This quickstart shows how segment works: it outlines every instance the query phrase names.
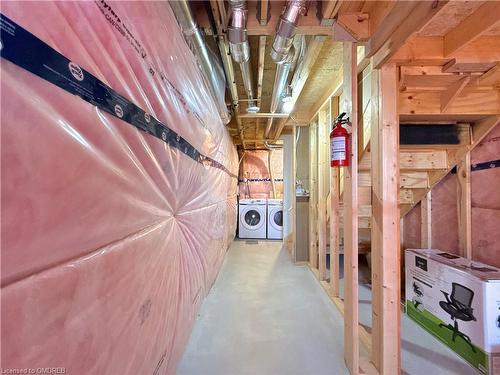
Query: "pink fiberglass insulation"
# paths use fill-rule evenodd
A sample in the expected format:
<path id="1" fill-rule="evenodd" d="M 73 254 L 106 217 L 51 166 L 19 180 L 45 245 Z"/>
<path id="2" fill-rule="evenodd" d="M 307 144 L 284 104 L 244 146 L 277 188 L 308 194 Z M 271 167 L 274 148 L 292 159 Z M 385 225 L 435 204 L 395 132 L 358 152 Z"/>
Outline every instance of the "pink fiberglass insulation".
<path id="1" fill-rule="evenodd" d="M 500 195 L 497 190 L 500 185 L 500 168 L 471 171 L 472 240 L 472 251 L 474 260 L 500 267 L 500 260 L 498 256 L 500 239 Z M 432 189 L 432 247 L 453 253 L 459 254 L 458 211 L 457 206 L 457 174 L 450 174 Z M 471 164 L 488 162 L 500 159 L 500 126 L 497 125 L 485 139 L 471 151 Z M 404 248 L 410 248 L 420 247 L 420 207 L 416 206 L 404 219 Z"/>
<path id="2" fill-rule="evenodd" d="M 65 367 L 68 374 L 174 374 L 201 301 L 211 287 L 235 231 L 237 179 L 224 171 L 195 162 L 180 151 L 11 63 L 1 59 L 2 166 L 1 221 L 2 239 L 1 289 L 2 335 L 1 367 L 6 368 Z M 1 12 L 181 135 L 203 154 L 214 159 L 236 175 L 238 166 L 236 151 L 222 122 L 194 57 L 185 42 L 167 2 L 2 2 Z"/>
<path id="3" fill-rule="evenodd" d="M 265 150 L 257 150 L 253 151 L 247 151 L 241 163 L 240 170 L 240 180 L 247 179 L 239 184 L 240 198 L 273 198 L 272 184 L 270 180 L 271 176 L 269 168 L 269 151 Z M 274 149 L 271 155 L 271 166 L 275 182 L 276 194 L 276 198 L 283 198 L 283 149 Z"/>

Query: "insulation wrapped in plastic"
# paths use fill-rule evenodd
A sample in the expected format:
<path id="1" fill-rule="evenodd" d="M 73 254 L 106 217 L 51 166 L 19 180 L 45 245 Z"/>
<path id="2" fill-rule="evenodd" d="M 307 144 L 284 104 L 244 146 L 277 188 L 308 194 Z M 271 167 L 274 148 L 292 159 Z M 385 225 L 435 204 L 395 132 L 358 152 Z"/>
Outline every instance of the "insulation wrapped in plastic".
<path id="1" fill-rule="evenodd" d="M 269 168 L 269 150 L 257 150 L 255 151 L 247 151 L 241 163 L 240 174 L 239 178 L 241 182 L 239 189 L 240 198 L 273 198 L 273 192 L 271 178 L 271 174 Z M 276 194 L 274 198 L 283 198 L 283 149 L 274 149 L 271 155 L 271 166 L 275 183 Z"/>
<path id="2" fill-rule="evenodd" d="M 236 221 L 236 194 L 237 154 L 193 55 L 186 44 L 167 2 L 97 2 L 2 2 L 1 12 L 179 134 L 200 152 L 225 166 L 229 172 L 196 162 L 179 150 L 4 59 L 1 63 L 1 119 L 2 123 L 1 172 L 1 248 L 2 368 L 65 368 L 66 374 L 173 374 L 189 336 L 198 307 L 214 281 L 228 246 L 234 237 Z"/>

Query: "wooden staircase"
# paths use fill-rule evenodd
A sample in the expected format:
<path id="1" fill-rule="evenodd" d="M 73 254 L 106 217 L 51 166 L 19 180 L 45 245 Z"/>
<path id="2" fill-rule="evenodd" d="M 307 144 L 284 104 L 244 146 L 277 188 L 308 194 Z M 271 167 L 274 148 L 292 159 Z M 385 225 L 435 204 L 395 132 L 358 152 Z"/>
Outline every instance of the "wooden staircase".
<path id="1" fill-rule="evenodd" d="M 500 116 L 489 116 L 473 124 L 458 124 L 459 144 L 441 145 L 400 145 L 400 213 L 401 219 L 426 197 L 427 193 L 447 175 L 455 167 L 463 160 L 464 156 L 476 146 L 500 121 Z M 358 188 L 358 219 L 359 230 L 371 229 L 371 156 L 368 144 L 359 161 Z M 343 229 L 343 208 L 341 203 L 340 210 L 340 228 Z M 331 205 L 327 204 L 327 220 L 329 223 Z M 342 199 L 342 177 L 341 179 L 341 201 Z"/>

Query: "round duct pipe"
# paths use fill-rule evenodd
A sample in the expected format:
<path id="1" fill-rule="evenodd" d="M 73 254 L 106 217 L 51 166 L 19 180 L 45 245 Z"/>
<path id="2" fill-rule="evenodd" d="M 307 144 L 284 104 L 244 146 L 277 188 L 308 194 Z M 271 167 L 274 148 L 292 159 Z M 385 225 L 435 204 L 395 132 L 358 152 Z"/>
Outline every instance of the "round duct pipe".
<path id="1" fill-rule="evenodd" d="M 273 43 L 271 54 L 272 59 L 277 63 L 283 62 L 286 58 L 292 45 L 293 39 L 295 35 L 297 24 L 299 17 L 305 10 L 306 0 L 292 0 L 288 2 L 284 12 L 280 17 L 276 30 L 276 34 Z"/>

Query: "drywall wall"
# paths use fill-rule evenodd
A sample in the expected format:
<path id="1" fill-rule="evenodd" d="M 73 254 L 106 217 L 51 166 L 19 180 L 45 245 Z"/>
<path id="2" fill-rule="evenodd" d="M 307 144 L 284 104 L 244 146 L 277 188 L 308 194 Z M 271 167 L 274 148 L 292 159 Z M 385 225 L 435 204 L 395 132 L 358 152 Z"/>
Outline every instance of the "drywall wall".
<path id="1" fill-rule="evenodd" d="M 276 194 L 276 198 L 283 198 L 283 149 L 274 149 L 273 151 L 261 150 L 247 151 L 241 163 L 239 172 L 240 186 L 239 185 L 240 198 L 273 198 L 273 194 L 272 187 L 268 156 L 270 151 L 271 153 L 271 167 L 273 172 L 273 176 L 275 180 Z"/>
<path id="2" fill-rule="evenodd" d="M 495 266 L 500 267 L 500 260 L 498 256 L 500 240 L 500 196 L 498 189 L 500 185 L 500 168 L 493 168 L 471 172 L 472 231 L 472 245 L 473 259 Z M 457 194 L 457 179 L 456 174 L 448 174 L 432 191 L 432 247 L 453 253 L 459 254 Z M 498 126 L 471 152 L 471 164 L 476 164 L 500 159 L 500 126 Z M 416 206 L 404 219 L 404 248 L 420 248 L 420 207 Z"/>
<path id="3" fill-rule="evenodd" d="M 62 367 L 67 374 L 174 374 L 201 302 L 214 281 L 228 245 L 234 237 L 236 220 L 237 153 L 217 111 L 195 59 L 184 40 L 167 2 L 98 2 L 2 2 L 2 28 L 2 49 L 1 246 L 2 250 L 1 301 L 2 368 L 27 368 Z M 60 79 L 52 83 L 6 60 L 7 52 L 15 50 L 19 58 L 28 55 L 31 66 L 50 55 L 55 58 L 39 66 L 39 76 L 49 72 Z M 165 141 L 129 124 L 140 119 L 146 128 L 152 123 L 162 129 L 155 119 L 168 127 L 173 139 Z M 24 35 L 20 25 L 48 45 L 43 52 L 24 42 L 13 46 L 9 41 Z M 115 101 L 104 84 L 122 95 L 112 111 L 103 110 L 105 105 Z M 128 111 L 132 107 L 143 116 L 135 119 Z M 89 103 L 89 96 L 104 105 Z M 74 95 L 57 85 L 75 90 Z M 100 84 L 92 86 L 91 80 L 101 80 Z M 62 59 L 53 48 L 68 59 Z"/>

